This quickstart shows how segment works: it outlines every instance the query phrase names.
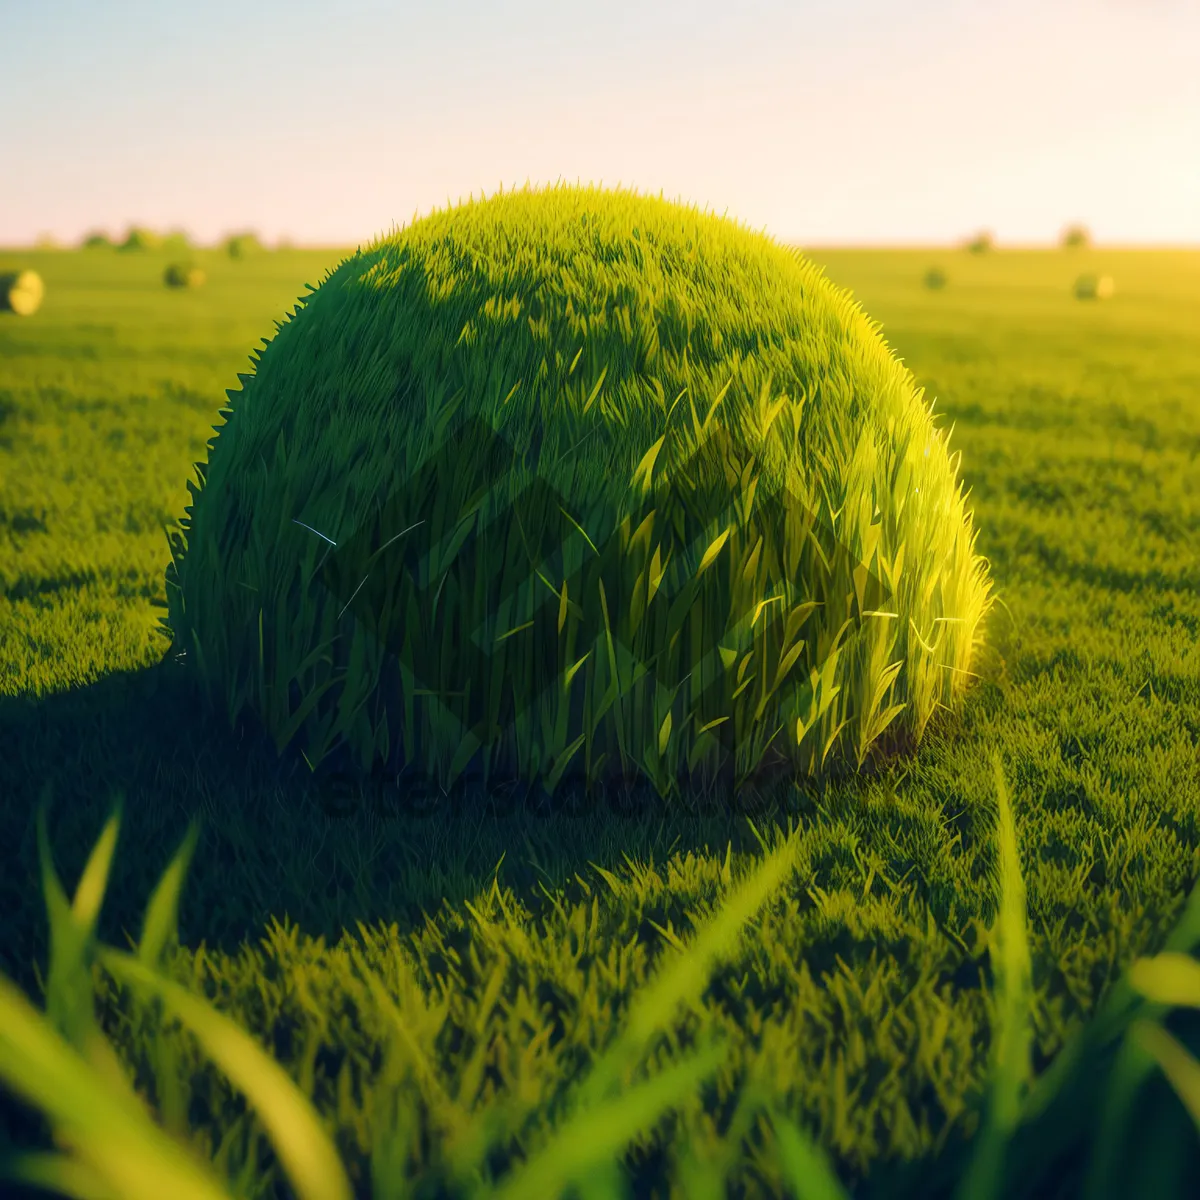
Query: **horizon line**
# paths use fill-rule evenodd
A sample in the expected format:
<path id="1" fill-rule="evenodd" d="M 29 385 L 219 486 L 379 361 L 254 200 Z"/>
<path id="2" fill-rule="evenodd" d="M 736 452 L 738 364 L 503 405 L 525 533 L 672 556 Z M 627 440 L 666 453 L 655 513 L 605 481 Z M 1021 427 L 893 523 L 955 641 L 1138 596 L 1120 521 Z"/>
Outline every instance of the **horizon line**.
<path id="1" fill-rule="evenodd" d="M 788 249 L 842 251 L 892 251 L 961 252 L 966 250 L 970 237 L 948 242 L 870 239 L 861 241 L 837 239 L 815 241 L 772 238 L 778 244 Z M 1200 251 L 1200 240 L 1171 242 L 1123 240 L 1109 242 L 1093 240 L 1083 247 L 1065 247 L 1061 241 L 993 241 L 987 253 L 1010 251 L 1076 250 L 1135 251 Z M 404 231 L 407 226 L 391 234 L 375 235 L 367 239 L 342 242 L 324 241 L 304 241 L 290 238 L 260 239 L 267 253 L 292 250 L 309 252 L 328 251 L 354 252 L 371 243 Z M 15 243 L 0 243 L 0 253 L 50 253 L 84 250 L 83 240 L 68 242 L 53 238 L 38 238 L 31 242 Z M 223 250 L 226 238 L 215 242 L 197 242 L 178 249 L 210 251 Z M 164 246 L 145 249 L 139 253 L 161 253 L 174 248 Z M 114 239 L 112 250 L 120 249 Z"/>

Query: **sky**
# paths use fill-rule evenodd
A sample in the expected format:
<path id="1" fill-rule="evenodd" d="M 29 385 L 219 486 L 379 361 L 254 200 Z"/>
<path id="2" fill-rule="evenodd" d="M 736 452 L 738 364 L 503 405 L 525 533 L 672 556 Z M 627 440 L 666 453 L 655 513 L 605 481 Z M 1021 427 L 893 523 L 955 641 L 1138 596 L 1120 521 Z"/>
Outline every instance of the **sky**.
<path id="1" fill-rule="evenodd" d="M 511 0 L 152 0 L 0 0 L 0 245 L 26 245 L 42 234 L 71 243 L 95 228 L 119 235 L 131 223 L 185 230 L 204 243 L 243 227 L 302 245 L 352 246 L 469 197 L 559 180 L 627 187 L 694 205 L 797 245 L 947 244 L 988 228 L 1001 244 L 1046 244 L 1077 220 L 1108 244 L 1200 244 L 1200 0 Z"/>

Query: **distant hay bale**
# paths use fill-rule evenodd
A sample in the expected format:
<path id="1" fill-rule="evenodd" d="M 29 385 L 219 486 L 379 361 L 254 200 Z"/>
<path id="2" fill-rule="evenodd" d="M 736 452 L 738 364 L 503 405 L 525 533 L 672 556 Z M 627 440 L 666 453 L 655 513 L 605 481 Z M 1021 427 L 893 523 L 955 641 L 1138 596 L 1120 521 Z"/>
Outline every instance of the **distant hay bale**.
<path id="1" fill-rule="evenodd" d="M 92 249 L 111 248 L 113 244 L 110 238 L 104 232 L 96 231 L 85 236 L 82 242 L 82 248 L 87 249 Z"/>
<path id="2" fill-rule="evenodd" d="M 1083 274 L 1078 277 L 1075 286 L 1075 294 L 1078 299 L 1085 300 L 1089 299 L 1106 300 L 1113 296 L 1115 289 L 1114 281 L 1111 276 L 1105 275 Z"/>
<path id="3" fill-rule="evenodd" d="M 947 280 L 945 273 L 939 268 L 933 267 L 928 270 L 924 278 L 924 283 L 925 287 L 931 290 L 939 290 L 945 287 Z"/>
<path id="4" fill-rule="evenodd" d="M 264 247 L 258 237 L 252 231 L 230 236 L 225 243 L 226 250 L 230 258 L 238 260 L 263 251 Z"/>
<path id="5" fill-rule="evenodd" d="M 196 288 L 205 283 L 205 272 L 194 264 L 185 262 L 177 262 L 169 265 L 164 272 L 164 282 L 168 287 L 177 288 Z"/>
<path id="6" fill-rule="evenodd" d="M 63 248 L 60 242 L 50 234 L 40 234 L 34 244 L 34 249 L 40 251 L 57 251 Z"/>
<path id="7" fill-rule="evenodd" d="M 987 231 L 982 231 L 972 239 L 966 243 L 966 249 L 973 254 L 982 254 L 994 249 L 994 239 L 992 234 Z"/>
<path id="8" fill-rule="evenodd" d="M 32 315 L 39 307 L 44 295 L 44 286 L 42 278 L 35 272 L 28 269 L 0 274 L 0 311 L 8 311 L 20 316 Z"/>
<path id="9" fill-rule="evenodd" d="M 123 251 L 135 251 L 156 250 L 161 248 L 163 239 L 156 233 L 143 227 L 131 227 L 124 242 L 118 248 Z"/>
<path id="10" fill-rule="evenodd" d="M 1064 230 L 1061 241 L 1062 248 L 1069 249 L 1088 248 L 1091 244 L 1091 234 L 1085 226 L 1076 224 L 1069 226 Z"/>

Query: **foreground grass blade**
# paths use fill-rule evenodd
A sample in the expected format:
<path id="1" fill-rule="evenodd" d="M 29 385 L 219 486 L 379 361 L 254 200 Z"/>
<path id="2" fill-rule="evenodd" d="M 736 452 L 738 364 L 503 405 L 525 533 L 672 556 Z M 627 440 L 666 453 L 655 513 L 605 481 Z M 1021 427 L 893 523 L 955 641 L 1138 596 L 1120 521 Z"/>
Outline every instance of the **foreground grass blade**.
<path id="1" fill-rule="evenodd" d="M 778 1142 L 781 1165 L 790 1188 L 797 1200 L 849 1200 L 848 1194 L 840 1183 L 826 1156 L 819 1146 L 791 1121 L 778 1112 L 771 1112 L 771 1118 Z"/>
<path id="2" fill-rule="evenodd" d="M 58 934 L 58 975 L 52 974 L 51 1002 L 58 996 L 68 1037 L 87 1047 L 87 1059 L 64 1043 L 54 1028 L 54 1019 L 37 1013 L 7 980 L 0 979 L 0 1076 L 49 1116 L 64 1138 L 125 1200 L 169 1196 L 187 1200 L 221 1196 L 221 1191 L 137 1105 L 129 1103 L 132 1092 L 111 1049 L 95 1027 L 88 954 L 116 837 L 117 815 L 112 816 L 86 867 L 71 911 L 50 861 L 44 806 L 39 814 L 39 850 L 53 936 Z M 300 1200 L 350 1200 L 352 1192 L 343 1167 L 317 1115 L 285 1072 L 237 1025 L 175 983 L 157 975 L 151 965 L 177 931 L 177 903 L 186 867 L 198 834 L 194 825 L 156 888 L 147 912 L 139 958 L 102 947 L 96 956 L 110 975 L 137 991 L 157 995 L 257 1109 Z"/>
<path id="3" fill-rule="evenodd" d="M 143 925 L 142 937 L 138 947 L 138 960 L 149 969 L 158 969 L 167 944 L 177 938 L 177 916 L 179 899 L 187 869 L 195 849 L 199 834 L 199 827 L 193 822 L 179 850 L 157 885 L 149 903 Z"/>
<path id="4" fill-rule="evenodd" d="M 631 1066 L 656 1030 L 668 1028 L 678 1004 L 701 993 L 717 960 L 732 949 L 742 928 L 793 872 L 798 843 L 793 832 L 788 837 L 754 872 L 668 968 L 633 1001 L 626 1029 L 594 1067 L 576 1097 L 575 1114 L 550 1147 L 523 1171 L 515 1182 L 498 1193 L 496 1199 L 557 1194 L 551 1190 L 621 1150 L 633 1135 L 690 1093 L 719 1064 L 723 1052 L 713 1045 L 619 1098 L 610 1092 L 622 1069 Z"/>
<path id="5" fill-rule="evenodd" d="M 73 1200 L 120 1200 L 94 1169 L 81 1160 L 61 1154 L 34 1152 L 14 1156 L 0 1162 L 0 1180 L 23 1184 L 69 1197 Z"/>
<path id="6" fill-rule="evenodd" d="M 120 1103 L 139 1115 L 148 1116 L 149 1111 L 128 1080 L 112 1047 L 95 1022 L 92 965 L 94 956 L 95 928 L 118 835 L 121 807 L 120 797 L 91 853 L 78 884 L 73 902 L 68 904 L 66 894 L 53 865 L 47 830 L 47 814 L 50 798 L 49 790 L 44 788 L 36 820 L 39 860 L 50 933 L 50 966 L 46 989 L 46 1021 L 89 1063 L 110 1090 L 110 1103 Z"/>
<path id="7" fill-rule="evenodd" d="M 1137 959 L 1130 969 L 1129 982 L 1134 990 L 1157 1004 L 1173 1007 L 1183 1006 L 1200 1008 L 1200 962 L 1187 955 L 1176 952 L 1163 952 L 1154 957 Z"/>
<path id="8" fill-rule="evenodd" d="M 742 928 L 788 879 L 794 869 L 798 844 L 795 834 L 790 832 L 784 844 L 768 855 L 759 868 L 725 902 L 716 916 L 694 936 L 686 951 L 678 956 L 631 1004 L 626 1030 L 593 1068 L 578 1097 L 584 1106 L 600 1099 L 612 1085 L 621 1066 L 637 1055 L 658 1030 L 668 1027 L 679 1004 L 702 994 L 714 965 L 734 948 Z M 757 829 L 749 822 L 755 835 L 762 841 Z"/>
<path id="9" fill-rule="evenodd" d="M 1099 1008 L 1080 1034 L 1067 1043 L 1032 1087 L 1024 1105 L 1023 1120 L 1027 1124 L 1037 1119 L 1067 1090 L 1068 1082 L 1075 1077 L 1082 1062 L 1122 1038 L 1137 1015 L 1155 1020 L 1165 1014 L 1167 1007 L 1141 995 L 1135 986 L 1132 973 L 1115 981 Z M 1162 954 L 1186 954 L 1200 944 L 1200 880 L 1193 887 L 1180 919 L 1168 936 Z"/>
<path id="10" fill-rule="evenodd" d="M 529 1197 L 558 1197 L 567 1185 L 585 1179 L 604 1164 L 612 1161 L 638 1133 L 653 1127 L 665 1112 L 688 1099 L 719 1067 L 727 1052 L 719 1039 L 711 1039 L 703 1049 L 599 1107 L 579 1109 L 558 1129 L 552 1142 L 512 1179 L 488 1195 L 488 1200 L 525 1200 Z"/>
<path id="11" fill-rule="evenodd" d="M 7 979 L 0 975 L 0 1075 L 11 1090 L 43 1112 L 83 1162 L 84 1170 L 75 1177 L 86 1182 L 104 1181 L 121 1200 L 229 1200 L 216 1181 L 207 1176 L 185 1150 L 143 1116 L 123 1104 L 114 1104 L 111 1088 L 85 1060 L 78 1055 Z M 70 1182 L 70 1168 L 56 1167 L 59 1172 Z M 44 1172 L 49 1165 L 43 1160 L 33 1164 Z"/>
<path id="12" fill-rule="evenodd" d="M 36 816 L 36 827 L 40 868 L 50 930 L 49 971 L 47 986 L 47 1017 L 75 1048 L 81 1049 L 93 1032 L 92 998 L 89 957 L 94 938 L 94 931 L 117 839 L 120 820 L 120 803 L 107 822 L 90 855 L 76 890 L 73 903 L 69 903 L 52 861 L 47 830 L 48 795 L 45 791 Z"/>
<path id="13" fill-rule="evenodd" d="M 1015 827 L 999 754 L 994 751 L 993 762 L 997 790 L 998 818 L 997 822 L 999 902 L 995 943 L 991 948 L 999 994 L 996 999 L 997 1024 L 993 1036 L 993 1068 L 985 1120 L 970 1164 L 956 1191 L 956 1200 L 995 1200 L 1002 1192 L 1004 1151 L 1020 1119 L 1021 1092 L 1030 1073 L 1031 1016 L 1030 957 L 1026 933 L 1025 891 L 1020 869 Z"/>
<path id="14" fill-rule="evenodd" d="M 181 986 L 158 976 L 132 956 L 105 949 L 101 954 L 102 964 L 114 977 L 136 989 L 160 997 L 166 1009 L 185 1024 L 224 1073 L 244 1093 L 260 1115 L 281 1162 L 301 1200 L 350 1200 L 352 1192 L 343 1167 L 316 1113 L 288 1075 L 238 1025 L 193 996 Z"/>
<path id="15" fill-rule="evenodd" d="M 1131 1029 L 1130 1035 L 1146 1053 L 1150 1055 L 1161 1068 L 1200 1131 L 1200 1065 L 1171 1034 L 1156 1023 L 1138 1020 Z"/>
<path id="16" fill-rule="evenodd" d="M 1194 1105 L 1200 1098 L 1200 1069 L 1179 1043 L 1161 1027 L 1161 1017 L 1170 1006 L 1200 1006 L 1200 963 L 1176 951 L 1166 951 L 1154 957 L 1136 960 L 1123 982 L 1133 997 L 1144 997 L 1149 1003 L 1140 1004 L 1141 1016 L 1131 1016 L 1137 1010 L 1131 1005 L 1128 1031 L 1113 1063 L 1087 1177 L 1088 1196 L 1103 1200 L 1113 1194 L 1118 1163 L 1126 1148 L 1121 1135 L 1138 1096 L 1157 1064 L 1200 1125 Z"/>

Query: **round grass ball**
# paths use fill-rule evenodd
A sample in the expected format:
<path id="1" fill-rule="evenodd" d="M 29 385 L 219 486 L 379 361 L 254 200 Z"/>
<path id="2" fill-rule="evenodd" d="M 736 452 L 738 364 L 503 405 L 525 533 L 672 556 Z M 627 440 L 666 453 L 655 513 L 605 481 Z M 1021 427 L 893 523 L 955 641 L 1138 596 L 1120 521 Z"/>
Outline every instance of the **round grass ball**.
<path id="1" fill-rule="evenodd" d="M 1067 227 L 1062 234 L 1061 244 L 1064 249 L 1084 249 L 1091 246 L 1092 240 L 1089 230 L 1083 225 L 1075 224 Z"/>
<path id="2" fill-rule="evenodd" d="M 230 399 L 171 547 L 165 626 L 175 654 L 231 723 L 253 720 L 316 769 L 328 760 L 447 785 L 473 772 L 556 787 L 565 779 L 649 778 L 662 793 L 728 772 L 741 781 L 769 768 L 814 773 L 838 756 L 860 768 L 871 749 L 920 740 L 936 709 L 955 705 L 970 678 L 991 590 L 948 442 L 913 379 L 854 301 L 802 255 L 726 219 L 626 191 L 558 187 L 499 195 L 432 215 L 344 259 L 280 325 Z"/>
<path id="3" fill-rule="evenodd" d="M 966 248 L 970 253 L 979 255 L 987 253 L 994 249 L 994 239 L 992 234 L 987 231 L 982 231 L 966 243 Z"/>
<path id="4" fill-rule="evenodd" d="M 160 235 L 153 231 L 143 227 L 134 226 L 130 228 L 125 239 L 118 248 L 122 251 L 131 252 L 157 250 L 162 247 L 163 239 Z"/>
<path id="5" fill-rule="evenodd" d="M 164 273 L 164 283 L 170 288 L 195 288 L 201 286 L 205 281 L 206 276 L 203 270 L 192 263 L 183 262 L 169 264 Z"/>
<path id="6" fill-rule="evenodd" d="M 40 275 L 31 270 L 21 270 L 0 274 L 0 311 L 6 311 L 21 316 L 29 316 L 37 311 L 44 296 L 44 285 Z"/>
<path id="7" fill-rule="evenodd" d="M 925 287 L 931 290 L 941 290 L 946 286 L 947 278 L 944 272 L 939 268 L 934 267 L 928 270 L 924 278 Z"/>
<path id="8" fill-rule="evenodd" d="M 1104 300 L 1109 299 L 1114 295 L 1115 287 L 1113 278 L 1108 275 L 1098 275 L 1089 273 L 1080 275 L 1077 279 L 1075 285 L 1075 294 L 1078 299 L 1085 300 Z"/>
<path id="9" fill-rule="evenodd" d="M 229 237 L 225 245 L 226 251 L 231 259 L 240 260 L 263 251 L 263 247 L 257 236 L 252 233 L 243 233 Z"/>
<path id="10" fill-rule="evenodd" d="M 106 249 L 111 248 L 113 244 L 110 238 L 104 232 L 96 231 L 85 236 L 82 242 L 82 249 Z"/>

